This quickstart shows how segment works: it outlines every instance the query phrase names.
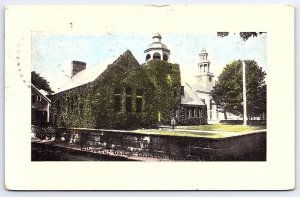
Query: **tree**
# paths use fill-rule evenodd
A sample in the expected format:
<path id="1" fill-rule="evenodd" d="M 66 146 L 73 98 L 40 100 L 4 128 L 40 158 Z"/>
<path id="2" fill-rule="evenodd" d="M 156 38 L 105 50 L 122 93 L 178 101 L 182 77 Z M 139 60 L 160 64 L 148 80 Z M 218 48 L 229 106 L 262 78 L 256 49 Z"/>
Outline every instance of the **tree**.
<path id="1" fill-rule="evenodd" d="M 37 73 L 34 71 L 32 71 L 31 74 L 31 83 L 39 89 L 45 90 L 45 91 L 49 93 L 50 94 L 55 92 L 50 88 L 49 83 L 47 80 L 42 77 Z"/>
<path id="2" fill-rule="evenodd" d="M 248 40 L 250 37 L 256 37 L 260 34 L 267 33 L 265 32 L 240 32 L 239 34 L 240 36 L 243 40 L 244 41 Z M 228 36 L 229 34 L 229 32 L 217 32 L 217 36 L 222 37 Z"/>
<path id="3" fill-rule="evenodd" d="M 226 112 L 229 112 L 236 115 L 242 115 L 243 113 L 242 76 L 242 61 L 238 60 L 226 65 L 223 71 L 219 77 L 213 88 L 212 96 L 216 103 L 218 107 L 222 109 Z M 246 79 L 247 99 L 247 103 L 248 119 L 254 117 L 265 117 L 266 111 L 266 85 L 264 81 L 266 74 L 257 64 L 254 60 L 245 60 L 246 68 Z"/>

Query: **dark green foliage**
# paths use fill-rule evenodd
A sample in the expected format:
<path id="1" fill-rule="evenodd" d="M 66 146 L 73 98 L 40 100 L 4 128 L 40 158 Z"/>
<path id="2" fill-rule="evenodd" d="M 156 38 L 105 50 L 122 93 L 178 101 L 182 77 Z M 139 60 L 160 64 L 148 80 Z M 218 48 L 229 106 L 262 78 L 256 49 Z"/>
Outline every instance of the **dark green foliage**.
<path id="1" fill-rule="evenodd" d="M 45 90 L 45 91 L 49 93 L 49 94 L 54 93 L 53 90 L 52 91 L 49 85 L 49 82 L 34 71 L 32 71 L 31 74 L 31 83 L 36 87 L 39 89 Z"/>
<path id="2" fill-rule="evenodd" d="M 175 110 L 179 108 L 180 102 L 180 89 L 181 85 L 180 72 L 179 65 L 167 63 L 167 62 L 156 60 L 152 60 L 144 67 L 151 81 L 154 86 L 153 96 L 153 100 L 151 101 L 154 105 L 153 112 L 157 114 L 160 111 L 161 121 L 170 122 L 170 117 L 174 115 Z"/>
<path id="3" fill-rule="evenodd" d="M 105 71 L 94 81 L 88 84 L 69 90 L 57 94 L 52 97 L 51 114 L 51 118 L 54 124 L 65 127 L 105 128 L 114 129 L 131 129 L 144 127 L 145 128 L 152 127 L 158 122 L 158 112 L 160 112 L 162 119 L 168 119 L 174 109 L 180 105 L 180 75 L 179 66 L 161 61 L 151 61 L 148 65 L 142 66 L 136 61 L 130 51 L 127 51 L 117 59 L 113 64 L 109 65 Z M 141 111 L 137 110 L 137 99 L 142 99 L 142 107 Z M 115 96 L 121 99 L 121 104 L 120 108 L 115 106 L 116 102 Z M 131 110 L 126 109 L 126 99 L 128 104 L 131 99 Z M 131 91 L 126 92 L 129 87 Z M 136 94 L 142 94 L 141 96 Z"/>
<path id="4" fill-rule="evenodd" d="M 229 34 L 229 32 L 217 32 L 217 36 L 222 37 L 228 36 Z"/>
<path id="5" fill-rule="evenodd" d="M 49 139 L 53 137 L 54 135 L 55 137 L 55 131 L 57 130 L 54 126 L 46 125 L 34 125 L 36 126 L 32 126 L 32 130 L 35 135 L 35 137 L 39 138 L 39 139 L 43 140 L 47 138 Z"/>
<path id="6" fill-rule="evenodd" d="M 251 37 L 256 37 L 260 34 L 267 33 L 265 32 L 240 32 L 239 34 L 241 38 L 245 41 L 249 39 Z M 221 37 L 225 37 L 229 35 L 229 32 L 217 32 L 217 36 Z"/>
<path id="7" fill-rule="evenodd" d="M 214 87 L 212 92 L 212 96 L 218 106 L 228 112 L 232 113 L 236 115 L 241 115 L 243 112 L 243 108 L 242 101 L 243 103 L 242 90 L 242 61 L 234 61 L 226 66 L 221 74 L 218 79 Z M 258 66 L 256 62 L 252 60 L 245 60 L 246 68 L 246 78 L 247 100 L 247 109 L 249 118 L 254 117 L 262 116 L 266 114 L 266 85 L 264 80 L 266 75 L 262 68 Z"/>

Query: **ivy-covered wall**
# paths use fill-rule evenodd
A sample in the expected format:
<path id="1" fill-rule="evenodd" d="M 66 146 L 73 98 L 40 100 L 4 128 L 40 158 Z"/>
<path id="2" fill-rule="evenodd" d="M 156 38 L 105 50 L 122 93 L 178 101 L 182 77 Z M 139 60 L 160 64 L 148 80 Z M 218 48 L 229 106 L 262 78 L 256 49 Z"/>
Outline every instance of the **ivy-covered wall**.
<path id="1" fill-rule="evenodd" d="M 146 128 L 152 127 L 160 121 L 162 122 L 170 120 L 171 116 L 175 115 L 176 110 L 179 110 L 180 104 L 180 70 L 178 65 L 156 60 L 151 61 L 144 65 L 139 64 L 130 51 L 127 51 L 122 55 L 101 74 L 97 79 L 90 83 L 56 94 L 52 96 L 51 115 L 51 120 L 56 126 L 73 127 L 98 128 L 123 129 Z M 137 107 L 141 104 L 141 108 Z"/>

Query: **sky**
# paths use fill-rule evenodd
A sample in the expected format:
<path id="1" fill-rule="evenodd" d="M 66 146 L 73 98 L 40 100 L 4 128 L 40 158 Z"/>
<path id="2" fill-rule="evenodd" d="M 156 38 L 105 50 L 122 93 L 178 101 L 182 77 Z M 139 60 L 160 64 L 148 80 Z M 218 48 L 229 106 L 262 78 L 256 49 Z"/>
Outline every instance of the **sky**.
<path id="1" fill-rule="evenodd" d="M 32 70 L 37 72 L 49 82 L 51 88 L 55 91 L 70 80 L 71 66 L 71 62 L 74 60 L 82 61 L 87 63 L 87 69 L 91 69 L 104 70 L 109 63 L 111 63 L 128 49 L 131 51 L 140 64 L 145 63 L 145 57 L 144 50 L 153 42 L 152 37 L 152 33 L 140 35 L 139 34 L 131 35 L 122 34 L 84 35 L 68 35 L 37 33 L 32 33 Z M 239 59 L 247 59 L 257 61 L 258 65 L 262 67 L 264 71 L 267 71 L 267 33 L 254 38 L 249 38 L 246 42 L 241 40 L 238 33 L 230 32 L 229 36 L 221 38 L 216 34 L 204 35 L 174 34 L 162 35 L 162 43 L 166 44 L 171 51 L 170 60 L 171 63 L 177 63 L 180 65 L 182 80 L 192 84 L 195 82 L 195 77 L 197 70 L 197 65 L 200 61 L 199 54 L 204 47 L 208 53 L 208 58 L 211 63 L 211 70 L 215 75 L 215 80 L 219 75 L 226 64 Z"/>

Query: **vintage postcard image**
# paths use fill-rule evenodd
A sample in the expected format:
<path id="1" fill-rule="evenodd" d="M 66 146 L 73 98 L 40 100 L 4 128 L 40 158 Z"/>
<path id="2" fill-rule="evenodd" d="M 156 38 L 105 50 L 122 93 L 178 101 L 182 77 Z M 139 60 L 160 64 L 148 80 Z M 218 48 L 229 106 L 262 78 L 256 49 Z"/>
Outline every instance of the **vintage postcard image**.
<path id="1" fill-rule="evenodd" d="M 32 124 L 32 161 L 79 161 L 83 160 L 118 161 L 219 161 L 227 160 L 236 161 L 266 161 L 266 153 L 267 85 L 265 81 L 267 73 L 267 59 L 266 48 L 267 32 L 217 32 L 208 35 L 186 34 L 161 34 L 157 32 L 143 35 L 110 34 L 106 35 L 69 35 L 32 32 L 31 42 L 32 46 L 31 98 L 32 104 L 31 120 Z M 247 103 L 247 107 L 243 107 L 243 102 Z"/>
<path id="2" fill-rule="evenodd" d="M 28 169 L 36 178 L 30 178 L 28 189 L 67 189 L 58 182 L 50 185 L 45 182 L 55 174 L 50 172 L 59 171 L 59 176 L 68 182 L 68 189 L 235 189 L 234 183 L 241 183 L 240 189 L 254 189 L 275 188 L 267 179 L 273 169 L 279 176 L 275 181 L 290 180 L 282 184 L 282 189 L 293 187 L 293 117 L 286 115 L 295 109 L 285 103 L 293 103 L 293 19 L 291 6 L 200 6 L 196 5 L 158 6 L 139 5 L 125 6 L 6 6 L 6 148 L 7 188 L 12 189 L 23 189 L 23 182 L 11 178 L 20 171 L 13 158 L 18 158 Z M 77 179 L 69 179 L 67 175 L 71 169 L 84 180 L 99 177 L 124 177 L 117 180 L 113 178 L 104 183 L 93 182 L 89 185 L 74 186 Z M 272 22 L 275 12 L 285 17 L 287 22 L 280 30 Z M 154 174 L 162 178 L 149 186 L 135 169 L 139 169 L 152 179 Z M 234 181 L 224 181 L 205 182 L 206 177 L 236 177 Z M 246 173 L 250 183 L 256 187 L 251 188 L 242 183 L 240 175 Z M 173 176 L 175 172 L 182 177 L 177 184 L 167 181 L 167 177 Z M 122 184 L 126 177 L 137 177 L 134 184 Z M 265 177 L 258 182 L 253 180 L 254 171 Z M 289 166 L 285 175 L 277 170 L 282 165 Z M 20 144 L 21 152 L 14 152 L 14 143 Z M 289 154 L 278 155 L 284 146 Z M 45 171 L 44 182 L 39 177 L 41 171 Z M 253 23 L 253 12 L 257 23 Z"/>

